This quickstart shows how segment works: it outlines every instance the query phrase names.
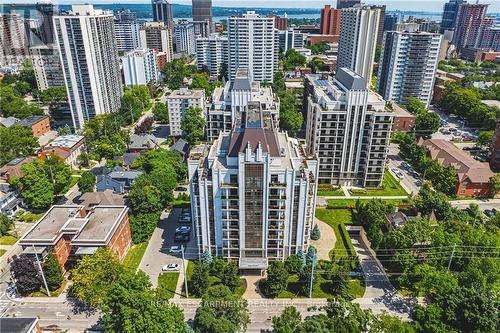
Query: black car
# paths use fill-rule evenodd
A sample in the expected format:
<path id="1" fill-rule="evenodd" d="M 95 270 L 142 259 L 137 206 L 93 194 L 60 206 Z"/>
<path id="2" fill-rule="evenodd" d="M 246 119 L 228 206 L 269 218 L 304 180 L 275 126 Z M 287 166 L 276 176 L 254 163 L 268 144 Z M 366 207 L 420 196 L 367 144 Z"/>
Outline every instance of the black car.
<path id="1" fill-rule="evenodd" d="M 486 209 L 486 210 L 483 211 L 483 212 L 487 217 L 491 217 L 495 215 L 495 211 L 494 213 L 493 210 Z"/>
<path id="2" fill-rule="evenodd" d="M 174 239 L 177 242 L 188 242 L 190 239 L 191 238 L 187 235 L 183 234 L 178 234 L 180 235 L 176 235 Z"/>

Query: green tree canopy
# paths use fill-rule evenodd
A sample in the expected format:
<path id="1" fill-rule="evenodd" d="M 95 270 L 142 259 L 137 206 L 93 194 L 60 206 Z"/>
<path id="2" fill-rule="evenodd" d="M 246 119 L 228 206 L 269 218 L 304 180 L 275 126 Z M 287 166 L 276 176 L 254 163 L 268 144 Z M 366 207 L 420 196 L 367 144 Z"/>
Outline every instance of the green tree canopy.
<path id="1" fill-rule="evenodd" d="M 89 192 L 93 192 L 95 187 L 96 179 L 95 175 L 91 172 L 90 171 L 86 171 L 81 174 L 81 176 L 78 180 L 78 187 L 80 192 L 85 193 Z"/>
<path id="2" fill-rule="evenodd" d="M 61 287 L 62 283 L 64 279 L 62 272 L 62 268 L 56 257 L 52 251 L 49 252 L 43 263 L 43 272 L 44 272 L 48 287 L 52 291 L 56 290 Z"/>
<path id="3" fill-rule="evenodd" d="M 265 295 L 272 298 L 276 297 L 283 291 L 287 288 L 289 274 L 285 267 L 284 263 L 281 261 L 271 261 L 267 269 L 267 276 L 266 280 L 262 283 L 263 287 L 262 291 L 263 291 Z"/>
<path id="4" fill-rule="evenodd" d="M 204 113 L 201 108 L 195 107 L 189 107 L 185 114 L 185 115 L 181 122 L 181 128 L 186 134 L 186 139 L 190 145 L 194 145 L 204 138 L 205 131 L 206 121 L 202 114 Z"/>
<path id="5" fill-rule="evenodd" d="M 296 329 L 301 323 L 301 315 L 299 311 L 295 307 L 291 306 L 286 306 L 281 315 L 273 316 L 272 319 L 272 325 L 274 333 L 294 333 Z"/>
<path id="6" fill-rule="evenodd" d="M 168 106 L 164 103 L 158 102 L 153 105 L 152 113 L 153 111 L 154 118 L 158 121 L 163 124 L 168 124 L 169 122 Z"/>
<path id="7" fill-rule="evenodd" d="M 0 127 L 0 165 L 3 165 L 18 157 L 26 157 L 34 154 L 35 149 L 38 147 L 38 141 L 33 135 L 31 129 L 15 125 L 8 128 Z"/>

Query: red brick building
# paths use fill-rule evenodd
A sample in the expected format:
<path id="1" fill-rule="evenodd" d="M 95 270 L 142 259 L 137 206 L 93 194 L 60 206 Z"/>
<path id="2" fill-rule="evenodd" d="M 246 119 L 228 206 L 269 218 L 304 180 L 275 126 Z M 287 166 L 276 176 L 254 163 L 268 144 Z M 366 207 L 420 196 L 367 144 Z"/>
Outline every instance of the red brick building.
<path id="1" fill-rule="evenodd" d="M 274 17 L 275 23 L 275 28 L 279 30 L 287 30 L 288 26 L 288 18 L 286 17 L 281 17 L 276 15 L 272 15 L 268 17 Z"/>
<path id="2" fill-rule="evenodd" d="M 332 43 L 338 43 L 340 36 L 341 35 L 331 35 L 315 34 L 311 34 L 308 36 L 309 42 L 310 40 L 310 45 L 313 45 L 325 41 L 323 42 Z"/>
<path id="3" fill-rule="evenodd" d="M 414 130 L 416 117 L 400 106 L 398 104 L 392 103 L 394 114 L 393 124 L 392 129 L 393 132 L 408 132 Z"/>
<path id="4" fill-rule="evenodd" d="M 327 35 L 340 35 L 340 26 L 341 10 L 333 8 L 329 5 L 325 5 L 323 9 L 321 9 L 320 20 L 320 34 Z"/>
<path id="5" fill-rule="evenodd" d="M 34 136 L 38 138 L 39 138 L 51 130 L 49 117 L 47 115 L 43 115 L 41 116 L 33 116 L 27 117 L 19 121 L 16 125 L 22 126 L 31 129 Z"/>
<path id="6" fill-rule="evenodd" d="M 128 210 L 127 206 L 99 205 L 92 207 L 87 207 L 80 205 L 56 205 L 51 207 L 37 223 L 20 239 L 19 243 L 23 248 L 23 253 L 30 254 L 36 253 L 44 257 L 50 250 L 55 254 L 59 262 L 65 269 L 69 269 L 75 261 L 84 256 L 93 254 L 101 247 L 107 247 L 114 252 L 119 260 L 123 260 L 131 245 L 131 234 L 128 215 Z"/>
<path id="7" fill-rule="evenodd" d="M 491 195 L 491 191 L 489 182 L 491 177 L 495 175 L 491 170 L 487 163 L 482 163 L 473 159 L 470 154 L 454 145 L 452 142 L 440 139 L 435 139 L 423 140 L 421 139 L 418 144 L 427 148 L 429 157 L 438 162 L 445 167 L 452 167 L 456 169 L 458 177 L 456 187 L 456 195 L 463 197 L 486 197 Z"/>

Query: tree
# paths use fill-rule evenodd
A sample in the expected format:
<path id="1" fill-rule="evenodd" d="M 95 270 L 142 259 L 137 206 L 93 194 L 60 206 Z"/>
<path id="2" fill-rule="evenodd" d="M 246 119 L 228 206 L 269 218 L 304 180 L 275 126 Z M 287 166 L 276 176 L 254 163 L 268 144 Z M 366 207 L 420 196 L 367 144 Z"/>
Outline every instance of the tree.
<path id="1" fill-rule="evenodd" d="M 321 54 L 331 49 L 330 48 L 330 47 L 328 43 L 329 42 L 323 41 L 320 42 L 315 44 L 310 45 L 308 48 L 310 48 L 313 55 Z"/>
<path id="2" fill-rule="evenodd" d="M 225 267 L 227 264 L 221 257 L 215 256 L 210 266 L 210 270 L 211 274 L 212 274 L 220 279 L 222 279 L 222 278 L 224 274 Z"/>
<path id="3" fill-rule="evenodd" d="M 427 112 L 425 111 L 418 114 L 415 121 L 415 132 L 419 135 L 426 137 L 430 137 L 433 133 L 437 132 L 440 126 L 440 118 L 438 114 L 434 112 Z"/>
<path id="4" fill-rule="evenodd" d="M 81 174 L 81 176 L 78 181 L 78 187 L 80 192 L 85 193 L 89 192 L 93 192 L 95 187 L 96 179 L 95 175 L 91 172 L 90 171 L 86 171 Z"/>
<path id="5" fill-rule="evenodd" d="M 240 286 L 240 282 L 239 271 L 237 261 L 230 261 L 224 266 L 223 275 L 221 278 L 221 283 L 227 287 L 232 291 L 235 292 L 238 287 Z"/>
<path id="6" fill-rule="evenodd" d="M 207 73 L 196 73 L 198 74 L 194 74 L 192 78 L 192 82 L 190 86 L 191 89 L 203 89 L 205 92 L 205 96 L 211 96 L 215 87 L 215 86 L 210 84 L 210 79 Z"/>
<path id="7" fill-rule="evenodd" d="M 209 288 L 202 298 L 201 306 L 197 308 L 194 320 L 194 326 L 195 332 L 204 333 L 235 333 L 245 331 L 247 326 L 250 321 L 247 301 L 232 293 L 228 287 L 221 285 L 217 285 Z"/>
<path id="8" fill-rule="evenodd" d="M 164 68 L 161 70 L 165 81 L 168 87 L 172 90 L 179 89 L 181 86 L 185 77 L 187 76 L 189 71 L 186 67 L 185 63 L 183 59 L 174 59 L 174 60 L 166 64 Z"/>
<path id="9" fill-rule="evenodd" d="M 182 311 L 176 306 L 167 302 L 162 296 L 160 291 L 150 290 L 150 283 L 148 277 L 144 272 L 140 271 L 136 273 L 129 271 L 121 274 L 115 283 L 111 284 L 107 292 L 104 296 L 100 307 L 103 323 L 107 332 L 116 333 L 153 332 L 163 332 L 168 333 L 187 332 Z"/>
<path id="10" fill-rule="evenodd" d="M 204 251 L 201 257 L 201 262 L 206 265 L 211 265 L 212 261 L 212 257 L 211 253 L 208 249 Z"/>
<path id="11" fill-rule="evenodd" d="M 343 271 L 338 271 L 338 272 L 332 274 L 332 292 L 337 296 L 343 299 L 350 300 L 354 299 L 353 298 L 350 292 L 349 284 L 348 273 Z"/>
<path id="12" fill-rule="evenodd" d="M 169 122 L 168 106 L 164 103 L 158 102 L 154 104 L 152 111 L 154 116 L 156 120 L 163 124 L 168 124 Z"/>
<path id="13" fill-rule="evenodd" d="M 62 272 L 62 268 L 56 257 L 51 250 L 43 262 L 43 267 L 42 267 L 49 289 L 52 291 L 56 290 L 61 287 L 62 283 L 64 279 Z"/>
<path id="14" fill-rule="evenodd" d="M 108 291 L 114 282 L 117 281 L 123 269 L 111 251 L 105 247 L 100 247 L 93 255 L 85 256 L 80 260 L 72 271 L 72 278 L 73 284 L 71 288 L 71 294 L 76 297 L 88 306 L 96 307 L 101 304 Z"/>
<path id="15" fill-rule="evenodd" d="M 205 264 L 196 262 L 194 268 L 190 282 L 190 287 L 189 289 L 191 293 L 197 297 L 202 297 L 204 293 L 205 293 L 209 286 L 209 266 Z"/>
<path id="16" fill-rule="evenodd" d="M 293 306 L 287 306 L 279 316 L 272 316 L 273 331 L 276 333 L 294 333 L 296 328 L 300 325 L 301 321 L 301 315 L 299 311 Z"/>
<path id="17" fill-rule="evenodd" d="M 26 254 L 21 254 L 18 256 L 13 256 L 10 268 L 13 277 L 16 284 L 16 289 L 21 295 L 26 296 L 36 291 L 40 290 L 42 282 L 38 270 L 35 266 L 34 261 Z"/>
<path id="18" fill-rule="evenodd" d="M 130 191 L 127 200 L 127 204 L 131 209 L 135 213 L 152 213 L 156 212 L 161 211 L 163 207 L 160 196 L 160 192 L 158 188 L 152 185 L 148 185 L 143 187 L 136 184 L 138 182 L 135 182 Z"/>
<path id="19" fill-rule="evenodd" d="M 23 175 L 19 180 L 22 198 L 25 198 L 30 206 L 36 209 L 48 208 L 53 203 L 55 192 L 53 183 L 49 180 L 49 176 L 43 171 L 42 161 L 36 161 L 26 164 L 21 167 Z"/>
<path id="20" fill-rule="evenodd" d="M 91 159 L 99 160 L 104 157 L 108 159 L 112 159 L 116 156 L 120 156 L 124 154 L 129 140 L 129 131 L 123 130 L 121 128 L 123 121 L 121 116 L 115 112 L 110 114 L 98 115 L 85 122 L 84 127 L 84 132 L 85 140 Z"/>
<path id="21" fill-rule="evenodd" d="M 202 109 L 198 107 L 189 107 L 184 117 L 181 122 L 181 128 L 186 134 L 186 139 L 190 145 L 194 145 L 201 140 L 204 136 L 204 132 L 206 124 L 206 120 L 202 115 Z"/>
<path id="22" fill-rule="evenodd" d="M 500 192 L 500 173 L 498 173 L 496 174 L 490 178 L 489 182 L 493 197 L 496 193 Z"/>
<path id="23" fill-rule="evenodd" d="M 54 87 L 50 87 L 40 92 L 40 99 L 42 103 L 49 106 L 50 109 L 53 110 L 67 101 L 67 94 L 65 86 L 56 86 Z"/>
<path id="24" fill-rule="evenodd" d="M 319 240 L 321 236 L 320 230 L 317 224 L 315 224 L 311 233 L 311 239 L 314 240 Z"/>
<path id="25" fill-rule="evenodd" d="M 293 70 L 297 67 L 300 67 L 305 65 L 307 60 L 306 57 L 294 49 L 290 47 L 285 54 L 284 67 L 285 70 Z"/>
<path id="26" fill-rule="evenodd" d="M 0 165 L 3 165 L 18 157 L 26 157 L 34 154 L 34 150 L 38 147 L 38 141 L 33 135 L 31 129 L 15 125 L 8 128 L 0 127 Z"/>
<path id="27" fill-rule="evenodd" d="M 427 112 L 425 104 L 417 98 L 413 97 L 407 97 L 407 102 L 404 106 L 408 112 L 413 113 L 411 114 L 418 115 Z"/>
<path id="28" fill-rule="evenodd" d="M 267 269 L 267 279 L 263 283 L 263 288 L 262 290 L 266 296 L 273 298 L 278 296 L 281 292 L 286 290 L 287 286 L 288 278 L 288 273 L 283 262 L 281 261 L 271 261 Z"/>
<path id="29" fill-rule="evenodd" d="M 282 111 L 280 106 L 280 114 L 279 119 L 280 125 L 280 129 L 287 130 L 291 136 L 295 136 L 302 127 L 303 123 L 303 116 L 301 112 L 293 110 L 286 110 Z"/>
<path id="30" fill-rule="evenodd" d="M 299 280 L 301 284 L 301 291 L 302 295 L 307 296 L 309 296 L 309 293 L 312 274 L 312 265 L 310 264 L 306 264 L 308 265 L 303 266 L 301 270 L 298 275 Z M 313 281 L 313 282 L 317 279 L 314 279 Z"/>
<path id="31" fill-rule="evenodd" d="M 157 225 L 161 215 L 161 212 L 157 212 L 143 213 L 134 213 L 129 216 L 129 220 L 130 224 L 132 241 L 136 244 L 142 243 L 150 238 L 154 231 Z"/>
<path id="32" fill-rule="evenodd" d="M 283 91 L 285 91 L 285 83 L 284 74 L 281 70 L 277 70 L 273 77 L 273 79 L 272 88 L 275 93 L 278 94 Z"/>
<path id="33" fill-rule="evenodd" d="M 13 225 L 12 221 L 5 215 L 4 214 L 0 214 L 0 236 L 3 236 L 8 234 Z"/>
<path id="34" fill-rule="evenodd" d="M 478 145 L 485 148 L 490 148 L 493 143 L 494 136 L 495 132 L 492 130 L 488 130 L 490 131 L 480 131 L 478 135 L 477 142 Z"/>
<path id="35" fill-rule="evenodd" d="M 390 332 L 407 333 L 413 333 L 416 331 L 411 324 L 412 323 L 402 322 L 399 317 L 390 315 L 384 312 L 379 315 L 375 317 L 375 320 L 371 322 L 369 333 L 386 333 Z"/>
<path id="36" fill-rule="evenodd" d="M 309 265 L 316 265 L 317 261 L 317 251 L 315 247 L 313 246 L 309 246 L 306 257 L 306 264 Z"/>
<path id="37" fill-rule="evenodd" d="M 305 258 L 300 258 L 299 255 L 292 255 L 288 257 L 287 258 L 284 263 L 286 269 L 289 274 L 297 274 L 305 264 Z M 302 253 L 303 254 L 304 253 L 300 251 L 300 253 Z"/>

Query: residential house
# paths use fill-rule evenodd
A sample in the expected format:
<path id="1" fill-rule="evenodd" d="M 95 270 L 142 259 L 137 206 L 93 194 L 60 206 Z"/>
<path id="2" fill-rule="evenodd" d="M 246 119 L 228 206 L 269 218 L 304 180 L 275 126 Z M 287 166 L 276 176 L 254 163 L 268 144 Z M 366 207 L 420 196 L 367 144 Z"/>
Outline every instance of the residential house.
<path id="1" fill-rule="evenodd" d="M 170 151 L 176 151 L 180 153 L 184 161 L 187 158 L 189 149 L 189 145 L 188 142 L 181 138 L 180 138 L 172 145 L 169 148 Z"/>
<path id="2" fill-rule="evenodd" d="M 73 168 L 78 168 L 80 164 L 78 158 L 85 150 L 84 140 L 84 136 L 78 135 L 64 135 L 56 138 L 45 147 L 42 148 L 38 155 L 40 159 L 45 159 L 47 156 L 54 155 L 58 157 Z"/>
<path id="3" fill-rule="evenodd" d="M 397 104 L 395 103 L 391 103 L 392 108 L 394 112 L 394 117 L 393 121 L 392 132 L 409 132 L 413 130 L 415 126 L 416 116 L 412 114 Z"/>
<path id="4" fill-rule="evenodd" d="M 0 117 L 0 126 L 7 128 L 8 128 L 18 123 L 19 121 L 19 119 L 14 117 L 8 117 L 6 118 Z"/>
<path id="5" fill-rule="evenodd" d="M 46 115 L 39 115 L 35 116 L 32 116 L 24 118 L 15 124 L 23 127 L 31 129 L 34 136 L 39 138 L 51 130 L 49 117 Z"/>
<path id="6" fill-rule="evenodd" d="M 135 134 L 131 135 L 130 140 L 128 147 L 128 151 L 134 153 L 138 153 L 149 150 L 157 149 L 159 148 L 159 144 L 158 144 L 155 136 L 151 134 L 140 135 Z"/>
<path id="7" fill-rule="evenodd" d="M 131 245 L 131 235 L 127 207 L 123 205 L 98 205 L 88 209 L 81 205 L 53 205 L 42 217 L 19 241 L 24 253 L 30 255 L 38 254 L 43 258 L 52 251 L 65 270 L 71 268 L 74 263 L 83 256 L 93 254 L 101 247 L 108 247 L 117 257 L 122 262 Z"/>
<path id="8" fill-rule="evenodd" d="M 445 167 L 452 167 L 456 169 L 458 177 L 456 188 L 456 195 L 463 197 L 485 197 L 491 195 L 490 178 L 496 174 L 489 167 L 488 163 L 484 163 L 474 160 L 469 153 L 459 148 L 449 141 L 441 139 L 430 139 L 426 140 L 420 139 L 418 144 L 427 148 L 429 157 L 437 161 Z"/>
<path id="9" fill-rule="evenodd" d="M 9 184 L 1 183 L 0 186 L 0 213 L 6 215 L 8 218 L 12 218 L 17 211 L 21 209 L 24 205 L 24 200 L 20 196 L 18 191 L 11 188 Z"/>
<path id="10" fill-rule="evenodd" d="M 0 169 L 0 179 L 7 181 L 12 177 L 21 177 L 22 175 L 21 167 L 25 164 L 30 162 L 34 160 L 34 157 L 26 157 L 28 158 L 18 157 L 20 158 L 16 158 L 9 162 Z"/>
<path id="11" fill-rule="evenodd" d="M 106 190 L 111 190 L 116 193 L 126 193 L 131 189 L 132 185 L 136 178 L 144 173 L 141 171 L 133 170 L 127 171 L 123 168 L 117 167 L 113 171 L 101 173 L 96 176 L 96 189 L 98 192 L 102 192 Z"/>

